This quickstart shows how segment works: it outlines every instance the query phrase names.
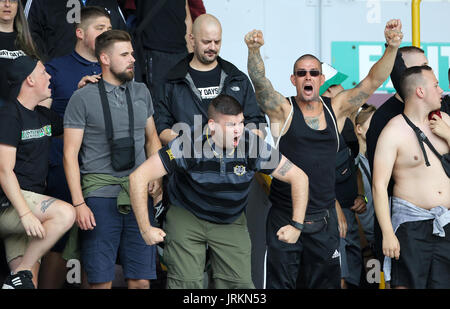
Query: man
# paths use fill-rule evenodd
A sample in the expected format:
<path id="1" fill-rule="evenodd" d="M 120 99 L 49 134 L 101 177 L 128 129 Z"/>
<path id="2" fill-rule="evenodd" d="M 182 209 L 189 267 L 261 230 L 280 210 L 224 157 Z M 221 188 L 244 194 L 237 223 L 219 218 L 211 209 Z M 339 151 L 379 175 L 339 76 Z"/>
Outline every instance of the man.
<path id="1" fill-rule="evenodd" d="M 149 288 L 149 280 L 155 278 L 155 248 L 146 245 L 139 233 L 135 217 L 131 210 L 128 194 L 128 175 L 149 156 L 157 151 L 161 146 L 154 126 L 152 101 L 148 90 L 144 84 L 132 81 L 134 76 L 134 60 L 130 36 L 125 31 L 111 30 L 100 34 L 96 39 L 95 49 L 102 71 L 102 80 L 97 84 L 89 84 L 74 93 L 68 104 L 64 118 L 65 134 L 63 163 L 72 198 L 77 214 L 77 223 L 81 230 L 81 258 L 87 274 L 87 279 L 92 288 L 111 288 L 117 256 L 120 257 L 129 288 Z M 159 189 L 159 181 L 149 187 L 150 194 Z M 80 153 L 81 165 L 77 162 Z M 108 123 L 113 127 L 108 129 Z M 80 170 L 82 177 L 80 184 Z"/>
<path id="2" fill-rule="evenodd" d="M 397 92 L 378 108 L 374 114 L 370 123 L 369 128 L 366 134 L 367 157 L 372 174 L 373 176 L 373 162 L 378 139 L 383 129 L 390 120 L 396 116 L 402 113 L 404 109 L 404 105 L 399 88 L 399 81 L 404 71 L 408 68 L 414 66 L 428 65 L 428 61 L 423 50 L 414 46 L 408 46 L 399 48 L 391 75 L 392 82 Z M 381 231 L 378 223 L 375 217 L 374 224 L 374 231 L 375 239 L 374 248 L 376 257 L 382 262 L 383 258 L 381 244 Z M 450 104 L 446 103 L 442 102 L 441 111 L 450 112 Z M 393 180 L 391 180 L 388 191 L 390 196 L 392 196 Z"/>
<path id="3" fill-rule="evenodd" d="M 275 179 L 272 183 L 270 197 L 272 205 L 268 218 L 267 240 L 268 244 L 267 261 L 267 288 L 293 288 L 297 287 L 320 288 L 340 288 L 339 237 L 336 219 L 335 204 L 335 175 L 336 153 L 339 147 L 336 122 L 355 113 L 367 99 L 387 78 L 392 68 L 397 50 L 402 38 L 400 20 L 391 20 L 386 24 L 385 35 L 388 45 L 383 56 L 371 69 L 368 76 L 354 88 L 341 92 L 333 98 L 324 102 L 319 95 L 319 90 L 324 81 L 324 77 L 321 73 L 321 62 L 313 55 L 304 55 L 295 62 L 291 82 L 296 87 L 297 95 L 289 100 L 274 90 L 270 82 L 265 76 L 265 69 L 260 53 L 260 48 L 264 43 L 262 31 L 251 31 L 244 38 L 249 49 L 248 62 L 249 75 L 255 87 L 256 96 L 261 109 L 269 116 L 272 134 L 279 139 L 281 135 L 280 151 L 291 161 L 305 171 L 310 180 L 310 199 L 307 210 L 306 219 L 308 230 L 303 231 L 302 236 L 297 243 L 289 246 L 280 243 L 275 236 L 277 229 L 287 223 L 292 212 L 289 186 Z"/>
<path id="4" fill-rule="evenodd" d="M 429 121 L 429 113 L 440 108 L 442 91 L 431 68 L 427 66 L 418 66 L 407 69 L 400 80 L 400 89 L 405 103 L 404 113 L 393 118 L 383 130 L 379 138 L 374 160 L 373 193 L 375 209 L 383 237 L 383 252 L 386 257 L 393 258 L 391 286 L 398 288 L 450 288 L 450 247 L 448 246 L 450 238 L 450 211 L 450 171 L 444 169 L 442 163 L 422 139 L 423 134 L 427 137 L 431 144 L 439 154 L 448 154 L 450 149 L 450 116 L 441 111 L 442 119 L 436 115 Z M 392 221 L 390 215 L 387 189 L 391 175 L 394 179 L 392 206 Z M 385 275 L 389 280 L 389 266 L 385 263 Z"/>
<path id="5" fill-rule="evenodd" d="M 159 136 L 163 145 L 166 145 L 178 135 L 173 129 L 174 124 L 181 123 L 193 126 L 195 116 L 200 116 L 202 127 L 207 123 L 207 108 L 212 99 L 221 93 L 233 96 L 243 107 L 246 125 L 253 123 L 257 129 L 259 124 L 265 123 L 264 117 L 257 105 L 252 86 L 246 75 L 240 71 L 232 64 L 219 57 L 222 39 L 222 31 L 220 23 L 213 15 L 205 14 L 198 17 L 194 23 L 192 33 L 189 37 L 194 50 L 193 54 L 189 55 L 175 66 L 168 74 L 163 93 L 159 96 L 160 100 L 156 106 L 156 124 Z"/>
<path id="6" fill-rule="evenodd" d="M 52 91 L 52 97 L 50 101 L 51 109 L 63 117 L 70 98 L 75 90 L 89 82 L 96 82 L 100 77 L 101 69 L 95 56 L 95 40 L 97 36 L 111 28 L 110 16 L 103 8 L 88 6 L 81 9 L 79 22 L 76 26 L 75 34 L 77 42 L 72 53 L 58 58 L 53 59 L 46 64 L 46 69 L 52 77 L 50 87 Z M 63 155 L 63 139 L 52 139 L 46 194 L 71 203 L 71 198 L 64 171 L 62 159 Z M 61 256 L 69 234 L 68 232 L 45 257 L 42 263 L 40 281 L 40 288 L 60 288 L 66 278 L 66 262 Z"/>
<path id="7" fill-rule="evenodd" d="M 28 0 L 25 11 L 29 24 L 31 33 L 34 40 L 43 59 L 47 60 L 66 55 L 72 52 L 76 42 L 74 35 L 74 24 L 79 22 L 81 8 L 88 6 L 101 6 L 111 17 L 111 23 L 114 29 L 126 30 L 126 23 L 117 1 L 113 0 L 74 0 L 70 1 L 52 0 Z"/>
<path id="8" fill-rule="evenodd" d="M 1 202 L 0 207 L 0 237 L 4 239 L 8 263 L 12 273 L 5 281 L 3 288 L 10 289 L 35 288 L 39 266 L 38 261 L 72 225 L 75 219 L 75 211 L 71 205 L 55 198 L 44 195 L 45 183 L 48 167 L 48 151 L 51 137 L 63 134 L 62 120 L 58 115 L 46 108 L 37 105 L 42 101 L 50 97 L 49 83 L 50 78 L 41 62 L 25 56 L 17 59 L 8 67 L 7 74 L 11 89 L 18 88 L 19 92 L 16 101 L 3 107 L 0 111 L 0 154 L 1 158 L 0 165 Z"/>
<path id="9" fill-rule="evenodd" d="M 206 256 L 204 247 L 209 246 L 214 286 L 218 288 L 254 288 L 251 276 L 251 246 L 244 212 L 252 179 L 256 171 L 272 174 L 275 178 L 288 182 L 292 185 L 293 209 L 292 220 L 278 230 L 277 235 L 279 240 L 288 243 L 295 243 L 300 235 L 308 197 L 308 180 L 305 174 L 277 151 L 269 146 L 244 127 L 244 116 L 241 104 L 231 96 L 220 95 L 211 101 L 208 110 L 208 124 L 205 134 L 196 135 L 197 128 L 193 128 L 159 151 L 158 155 L 153 155 L 130 176 L 130 186 L 132 205 L 135 211 L 142 236 L 149 245 L 163 241 L 166 236 L 164 257 L 168 267 L 168 288 L 201 288 Z M 172 203 L 167 213 L 165 231 L 149 225 L 146 188 L 149 182 L 159 178 L 171 172 L 176 181 L 170 183 L 169 192 Z"/>

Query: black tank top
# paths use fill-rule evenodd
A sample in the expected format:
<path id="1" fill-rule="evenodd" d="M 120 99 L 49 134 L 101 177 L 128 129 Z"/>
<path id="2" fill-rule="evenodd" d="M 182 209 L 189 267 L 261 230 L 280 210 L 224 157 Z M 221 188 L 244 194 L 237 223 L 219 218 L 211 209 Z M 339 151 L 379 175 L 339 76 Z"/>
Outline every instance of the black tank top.
<path id="1" fill-rule="evenodd" d="M 327 127 L 323 130 L 315 130 L 311 128 L 306 124 L 302 113 L 296 102 L 294 97 L 291 97 L 294 111 L 289 129 L 280 141 L 279 148 L 280 152 L 287 158 L 306 173 L 309 178 L 309 201 L 307 209 L 307 214 L 313 214 L 335 206 L 335 171 L 337 143 L 336 129 L 332 118 L 329 112 L 323 106 Z M 272 203 L 272 207 L 280 208 L 285 210 L 291 212 L 292 208 L 291 189 L 290 185 L 274 178 L 272 182 L 270 195 L 269 197 Z M 333 111 L 331 107 L 331 100 L 327 98 L 323 97 L 324 102 L 332 114 L 334 119 L 336 119 Z"/>

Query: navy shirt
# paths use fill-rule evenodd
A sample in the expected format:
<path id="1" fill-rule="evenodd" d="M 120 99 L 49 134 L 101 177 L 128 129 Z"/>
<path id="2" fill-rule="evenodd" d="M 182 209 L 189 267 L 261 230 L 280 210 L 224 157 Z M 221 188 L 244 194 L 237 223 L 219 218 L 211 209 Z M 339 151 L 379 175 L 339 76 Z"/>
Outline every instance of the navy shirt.
<path id="1" fill-rule="evenodd" d="M 78 84 L 83 77 L 87 75 L 96 75 L 101 73 L 101 68 L 98 62 L 92 62 L 85 59 L 74 51 L 71 54 L 53 59 L 45 65 L 47 71 L 51 76 L 50 85 L 53 100 L 51 108 L 54 111 L 62 117 L 63 117 L 68 103 L 72 95 L 78 88 Z M 61 165 L 62 161 L 63 141 L 60 139 L 53 139 L 51 144 L 50 163 L 52 166 Z"/>
<path id="2" fill-rule="evenodd" d="M 277 149 L 273 148 L 246 128 L 236 149 L 227 154 L 216 146 L 208 133 L 195 135 L 195 130 L 191 126 L 191 136 L 187 133 L 175 139 L 159 151 L 159 155 L 167 172 L 172 174 L 168 187 L 168 192 L 171 203 L 177 206 L 185 208 L 201 219 L 211 222 L 222 224 L 233 223 L 241 214 L 247 205 L 251 182 L 255 173 L 259 171 L 266 174 L 271 174 L 279 164 L 282 156 Z"/>

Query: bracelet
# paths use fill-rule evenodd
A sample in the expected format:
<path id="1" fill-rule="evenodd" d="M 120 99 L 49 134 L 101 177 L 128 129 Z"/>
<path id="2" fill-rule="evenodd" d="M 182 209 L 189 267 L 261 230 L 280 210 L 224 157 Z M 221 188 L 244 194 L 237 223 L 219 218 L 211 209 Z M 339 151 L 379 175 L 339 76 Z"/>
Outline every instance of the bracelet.
<path id="1" fill-rule="evenodd" d="M 85 201 L 81 203 L 76 205 L 73 205 L 73 207 L 77 207 L 82 205 L 85 204 Z"/>
<path id="2" fill-rule="evenodd" d="M 18 217 L 20 218 L 20 219 L 33 211 L 30 210 L 24 214 Z"/>

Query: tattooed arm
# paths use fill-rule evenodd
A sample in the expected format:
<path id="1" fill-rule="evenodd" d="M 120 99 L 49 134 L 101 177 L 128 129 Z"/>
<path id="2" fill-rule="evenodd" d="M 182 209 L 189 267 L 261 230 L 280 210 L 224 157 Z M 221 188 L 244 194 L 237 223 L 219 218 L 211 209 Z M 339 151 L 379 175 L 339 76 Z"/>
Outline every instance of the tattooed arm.
<path id="1" fill-rule="evenodd" d="M 305 222 L 304 221 L 308 200 L 309 184 L 307 175 L 299 168 L 287 159 L 283 155 L 278 166 L 272 174 L 272 176 L 279 180 L 289 183 L 291 186 L 292 206 L 293 210 L 292 216 L 292 220 L 301 223 Z M 281 227 L 277 234 L 279 240 L 289 243 L 295 243 L 298 239 L 300 235 L 300 231 L 291 225 L 289 223 L 288 225 Z"/>
<path id="2" fill-rule="evenodd" d="M 255 88 L 255 93 L 257 101 L 260 107 L 269 117 L 272 123 L 284 123 L 290 112 L 290 105 L 286 98 L 274 89 L 271 83 L 265 75 L 265 67 L 260 52 L 260 47 L 264 45 L 264 40 L 262 32 L 258 30 L 254 30 L 245 35 L 245 42 L 248 47 L 248 72 L 251 80 Z"/>
<path id="3" fill-rule="evenodd" d="M 382 57 L 371 69 L 367 77 L 358 84 L 355 88 L 342 92 L 332 99 L 333 109 L 338 119 L 344 117 L 350 117 L 357 112 L 358 108 L 366 102 L 367 100 L 383 83 L 389 76 L 392 70 L 395 60 L 397 52 L 403 37 L 401 30 L 402 28 L 401 20 L 391 20 L 386 24 L 385 33 L 386 41 L 388 45 Z"/>

